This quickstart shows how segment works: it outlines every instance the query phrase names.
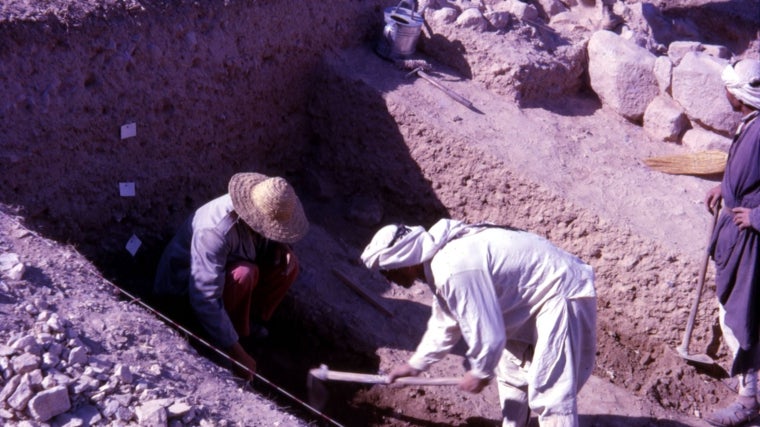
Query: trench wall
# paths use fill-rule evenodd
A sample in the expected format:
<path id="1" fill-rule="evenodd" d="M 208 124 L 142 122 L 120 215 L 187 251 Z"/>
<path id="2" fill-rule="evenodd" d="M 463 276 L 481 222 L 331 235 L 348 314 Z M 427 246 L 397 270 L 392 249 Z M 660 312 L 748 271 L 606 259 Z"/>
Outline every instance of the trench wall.
<path id="1" fill-rule="evenodd" d="M 381 26 L 381 2 L 376 0 L 315 2 L 213 0 L 209 1 L 142 2 L 142 7 L 121 3 L 67 15 L 67 10 L 28 10 L 25 16 L 4 14 L 0 28 L 0 203 L 17 207 L 29 222 L 50 237 L 74 243 L 87 253 L 126 255 L 125 244 L 134 233 L 143 243 L 143 253 L 168 234 L 199 204 L 226 191 L 226 183 L 233 172 L 252 171 L 283 175 L 296 182 L 311 133 L 306 105 L 313 92 L 314 72 L 322 54 L 330 50 L 361 42 Z M 122 140 L 121 126 L 135 123 L 136 136 Z M 121 197 L 120 183 L 134 184 L 134 197 Z"/>

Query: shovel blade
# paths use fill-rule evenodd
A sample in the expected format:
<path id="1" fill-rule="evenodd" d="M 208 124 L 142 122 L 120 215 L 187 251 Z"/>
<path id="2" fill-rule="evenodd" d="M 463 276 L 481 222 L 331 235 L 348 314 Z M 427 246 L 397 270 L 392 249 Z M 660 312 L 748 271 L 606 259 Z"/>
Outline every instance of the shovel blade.
<path id="1" fill-rule="evenodd" d="M 320 411 L 324 410 L 329 400 L 329 392 L 323 381 L 310 373 L 307 377 L 307 384 L 308 402 L 310 406 Z"/>

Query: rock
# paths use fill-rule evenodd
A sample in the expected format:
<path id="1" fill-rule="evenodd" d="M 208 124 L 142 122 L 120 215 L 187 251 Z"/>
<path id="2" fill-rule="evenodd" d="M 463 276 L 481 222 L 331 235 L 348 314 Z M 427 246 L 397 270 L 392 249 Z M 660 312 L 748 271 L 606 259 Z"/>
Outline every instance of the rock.
<path id="1" fill-rule="evenodd" d="M 13 355 L 15 353 L 15 349 L 12 347 L 7 345 L 1 344 L 0 345 L 0 357 L 9 356 Z"/>
<path id="2" fill-rule="evenodd" d="M 29 379 L 28 374 L 23 374 L 15 390 L 7 400 L 9 406 L 18 411 L 24 410 L 28 402 L 34 395 Z"/>
<path id="3" fill-rule="evenodd" d="M 23 263 L 19 263 L 9 269 L 6 273 L 7 277 L 12 280 L 22 280 L 23 276 L 26 269 L 25 265 Z"/>
<path id="4" fill-rule="evenodd" d="M 695 128 L 687 130 L 682 137 L 681 142 L 684 146 L 689 148 L 693 151 L 716 150 L 728 151 L 732 140 L 731 139 L 709 131 L 699 127 L 695 127 Z"/>
<path id="5" fill-rule="evenodd" d="M 170 418 L 179 418 L 183 417 L 189 413 L 194 408 L 185 402 L 176 402 L 167 408 L 168 416 Z"/>
<path id="6" fill-rule="evenodd" d="M 58 315 L 56 313 L 52 313 L 48 319 L 47 318 L 46 324 L 49 328 L 51 332 L 61 332 L 65 330 L 65 326 Z"/>
<path id="7" fill-rule="evenodd" d="M 667 55 L 673 64 L 678 65 L 683 58 L 687 53 L 694 52 L 699 52 L 703 50 L 702 44 L 698 42 L 694 41 L 674 41 L 668 46 L 668 50 Z"/>
<path id="8" fill-rule="evenodd" d="M 80 407 L 75 410 L 73 414 L 74 417 L 83 421 L 85 426 L 92 426 L 97 425 L 103 418 L 98 409 L 92 405 L 88 404 Z"/>
<path id="9" fill-rule="evenodd" d="M 117 364 L 114 369 L 114 375 L 121 383 L 128 384 L 132 383 L 133 377 L 131 371 L 129 367 L 121 364 Z"/>
<path id="10" fill-rule="evenodd" d="M 20 263 L 19 256 L 15 253 L 4 253 L 0 255 L 0 273 L 5 273 L 10 270 L 15 266 Z"/>
<path id="11" fill-rule="evenodd" d="M 121 406 L 119 402 L 115 399 L 107 399 L 104 403 L 101 410 L 102 414 L 106 417 L 111 417 L 115 415 L 118 410 Z"/>
<path id="12" fill-rule="evenodd" d="M 486 11 L 483 15 L 488 21 L 494 29 L 499 30 L 506 30 L 512 20 L 512 14 L 505 10 L 496 10 L 495 9 Z"/>
<path id="13" fill-rule="evenodd" d="M 74 347 L 70 352 L 68 358 L 68 363 L 70 366 L 79 364 L 82 365 L 86 364 L 88 360 L 87 350 L 83 347 Z"/>
<path id="14" fill-rule="evenodd" d="M 476 31 L 483 32 L 487 30 L 488 26 L 488 22 L 480 11 L 476 8 L 468 8 L 462 12 L 456 20 L 456 25 L 464 28 L 468 28 L 472 29 Z"/>
<path id="15" fill-rule="evenodd" d="M 720 76 L 727 61 L 699 52 L 688 52 L 673 70 L 672 85 L 672 96 L 684 109 L 689 119 L 700 124 L 707 129 L 713 130 L 725 136 L 732 135 L 741 116 L 733 111 L 725 95 L 725 88 Z"/>
<path id="16" fill-rule="evenodd" d="M 670 142 L 678 142 L 683 134 L 690 126 L 689 120 L 680 105 L 667 96 L 657 96 L 650 104 L 647 108 L 644 115 L 643 127 L 649 135 L 658 140 Z"/>
<path id="17" fill-rule="evenodd" d="M 655 59 L 654 72 L 661 94 L 671 94 L 671 85 L 673 64 L 667 56 L 659 56 Z"/>
<path id="18" fill-rule="evenodd" d="M 5 402 L 9 396 L 13 394 L 18 386 L 21 380 L 21 376 L 13 376 L 3 387 L 0 391 L 0 402 Z"/>
<path id="19" fill-rule="evenodd" d="M 138 422 L 141 425 L 161 426 L 166 425 L 168 419 L 166 407 L 171 404 L 171 399 L 158 399 L 149 401 L 143 403 L 134 410 L 137 417 Z"/>
<path id="20" fill-rule="evenodd" d="M 443 25 L 450 24 L 456 22 L 457 18 L 459 14 L 456 9 L 449 7 L 445 7 L 434 11 L 430 14 L 431 21 L 436 22 Z"/>
<path id="21" fill-rule="evenodd" d="M 534 5 L 526 3 L 516 0 L 506 0 L 508 11 L 513 14 L 516 18 L 520 20 L 533 21 L 539 19 L 539 14 L 537 9 Z"/>
<path id="22" fill-rule="evenodd" d="M 655 57 L 645 49 L 623 39 L 614 33 L 607 31 L 597 31 L 592 36 L 588 45 L 589 67 L 589 74 L 591 86 L 605 105 L 610 107 L 624 117 L 632 121 L 636 122 L 641 120 L 648 105 L 660 92 L 657 80 L 654 73 Z"/>
<path id="23" fill-rule="evenodd" d="M 17 374 L 22 374 L 34 371 L 36 369 L 40 366 L 40 358 L 33 354 L 29 353 L 25 353 L 11 359 L 11 363 L 12 367 Z"/>
<path id="24" fill-rule="evenodd" d="M 67 411 L 71 408 L 71 403 L 69 399 L 68 392 L 65 386 L 57 386 L 50 389 L 42 391 L 36 395 L 29 401 L 28 406 L 30 413 L 35 420 L 42 421 L 46 421 L 54 417 Z"/>
<path id="25" fill-rule="evenodd" d="M 98 388 L 100 384 L 97 380 L 89 376 L 85 375 L 81 375 L 73 382 L 73 386 L 72 390 L 74 394 L 80 394 L 86 391 L 92 390 Z"/>
<path id="26" fill-rule="evenodd" d="M 15 341 L 9 346 L 15 349 L 26 352 L 30 352 L 35 354 L 39 354 L 39 350 L 40 346 L 36 339 L 35 335 L 24 335 Z"/>

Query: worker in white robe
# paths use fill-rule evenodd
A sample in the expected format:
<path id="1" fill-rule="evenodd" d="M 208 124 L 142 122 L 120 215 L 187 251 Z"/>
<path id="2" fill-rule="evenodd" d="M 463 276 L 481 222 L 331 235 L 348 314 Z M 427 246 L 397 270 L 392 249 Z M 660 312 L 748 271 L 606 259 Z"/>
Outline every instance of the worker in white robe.
<path id="1" fill-rule="evenodd" d="M 406 376 L 415 376 L 443 358 L 461 337 L 467 343 L 470 368 L 459 384 L 460 389 L 475 393 L 480 392 L 495 375 L 502 407 L 504 426 L 519 427 L 527 425 L 532 411 L 538 414 L 540 426 L 578 426 L 577 394 L 593 371 L 596 347 L 596 299 L 593 270 L 590 266 L 541 237 L 528 232 L 489 225 L 468 225 L 455 220 L 442 219 L 427 231 L 420 226 L 390 225 L 379 230 L 361 255 L 367 268 L 378 270 L 389 280 L 403 287 L 411 287 L 417 280 L 426 283 L 435 294 L 427 329 L 416 350 L 407 363 L 390 370 L 389 381 Z"/>

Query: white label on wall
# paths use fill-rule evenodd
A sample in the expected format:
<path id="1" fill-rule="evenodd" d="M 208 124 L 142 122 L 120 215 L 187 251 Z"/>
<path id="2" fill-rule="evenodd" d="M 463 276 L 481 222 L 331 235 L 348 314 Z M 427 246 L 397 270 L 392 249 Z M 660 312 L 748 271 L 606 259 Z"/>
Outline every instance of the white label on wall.
<path id="1" fill-rule="evenodd" d="M 129 123 L 121 126 L 121 139 L 125 139 L 133 137 L 135 137 L 137 132 L 136 131 L 136 123 Z"/>
<path id="2" fill-rule="evenodd" d="M 134 257 L 136 253 L 141 245 L 141 241 L 137 236 L 133 234 L 128 241 L 126 245 L 126 248 L 129 253 Z"/>
<path id="3" fill-rule="evenodd" d="M 134 197 L 135 195 L 135 183 L 133 182 L 120 182 L 119 184 L 119 188 L 120 196 L 125 197 Z"/>

